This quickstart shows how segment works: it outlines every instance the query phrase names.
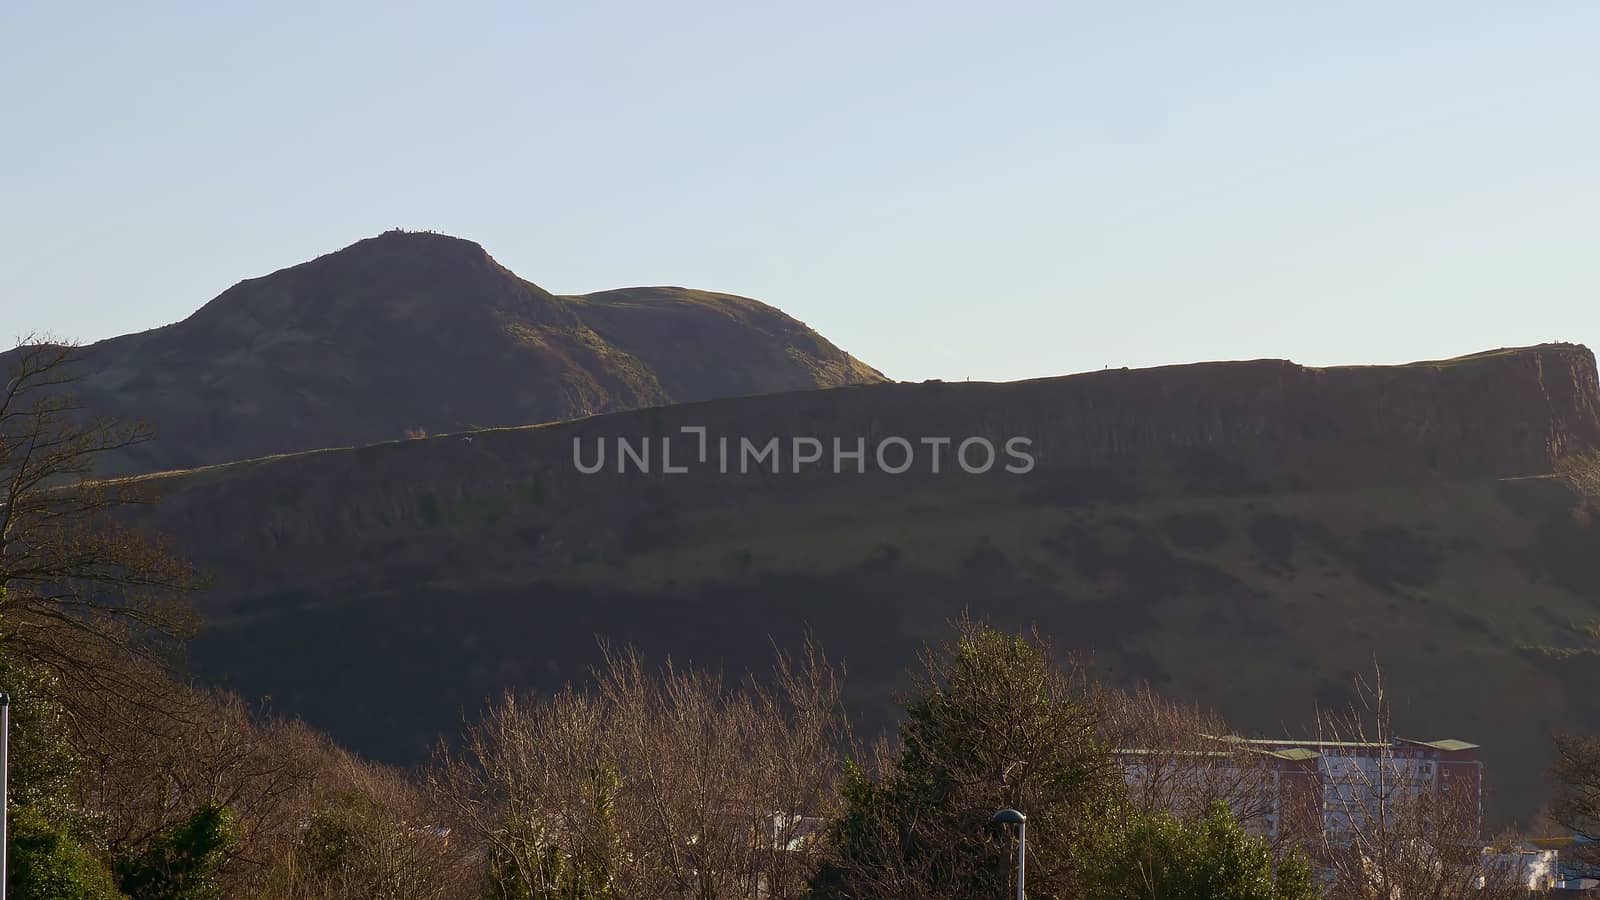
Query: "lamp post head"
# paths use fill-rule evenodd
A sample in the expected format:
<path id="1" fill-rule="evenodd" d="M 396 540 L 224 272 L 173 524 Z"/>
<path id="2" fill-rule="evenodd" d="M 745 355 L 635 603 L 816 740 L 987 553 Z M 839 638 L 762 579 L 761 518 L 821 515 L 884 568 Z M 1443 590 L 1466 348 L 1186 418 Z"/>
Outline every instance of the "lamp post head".
<path id="1" fill-rule="evenodd" d="M 992 816 L 991 822 L 1009 825 L 1019 825 L 1026 822 L 1026 815 L 1012 808 L 1007 808 L 999 811 Z"/>

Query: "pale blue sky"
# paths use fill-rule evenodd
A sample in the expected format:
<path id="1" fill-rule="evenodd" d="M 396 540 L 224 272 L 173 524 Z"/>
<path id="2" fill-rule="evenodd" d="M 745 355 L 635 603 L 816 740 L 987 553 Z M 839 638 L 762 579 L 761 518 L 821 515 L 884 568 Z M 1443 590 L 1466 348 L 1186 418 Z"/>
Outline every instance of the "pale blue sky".
<path id="1" fill-rule="evenodd" d="M 397 225 L 474 238 L 511 269 L 557 293 L 641 284 L 676 284 L 746 294 L 780 306 L 894 378 L 1006 379 L 1127 365 L 1280 355 L 1311 364 L 1403 361 L 1547 340 L 1600 341 L 1600 115 L 1600 3 L 1576 2 L 1068 4 L 960 3 L 178 3 L 0 3 L 0 334 L 42 330 L 87 341 L 176 321 L 236 281 L 296 263 Z"/>

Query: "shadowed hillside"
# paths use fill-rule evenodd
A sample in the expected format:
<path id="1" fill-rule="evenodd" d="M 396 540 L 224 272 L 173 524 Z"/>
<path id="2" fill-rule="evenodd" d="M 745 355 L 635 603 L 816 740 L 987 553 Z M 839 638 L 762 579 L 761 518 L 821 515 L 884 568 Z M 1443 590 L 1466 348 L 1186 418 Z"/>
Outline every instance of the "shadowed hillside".
<path id="1" fill-rule="evenodd" d="M 152 423 L 158 439 L 117 460 L 117 473 L 179 468 L 290 451 L 365 444 L 399 437 L 410 429 L 434 433 L 550 421 L 677 402 L 881 381 L 883 377 L 780 311 L 751 299 L 679 288 L 634 288 L 574 297 L 556 297 L 500 266 L 478 244 L 443 235 L 393 231 L 286 270 L 241 282 L 178 324 L 99 342 L 84 350 L 79 393 L 90 410 Z"/>
<path id="2" fill-rule="evenodd" d="M 204 604 L 213 624 L 195 649 L 197 667 L 385 759 L 412 759 L 503 686 L 550 688 L 581 677 L 597 656 L 596 636 L 735 670 L 765 667 L 772 641 L 792 647 L 809 631 L 850 667 L 854 707 L 871 725 L 885 722 L 903 666 L 963 608 L 1006 625 L 1037 624 L 1117 675 L 1216 706 L 1246 729 L 1291 734 L 1312 720 L 1315 704 L 1345 703 L 1351 676 L 1383 663 L 1405 732 L 1480 742 L 1494 772 L 1496 818 L 1529 816 L 1540 793 L 1549 731 L 1561 724 L 1600 728 L 1600 708 L 1589 690 L 1600 655 L 1588 626 L 1600 620 L 1600 499 L 1593 460 L 1600 436 L 1594 356 L 1582 346 L 1549 345 L 1410 366 L 1310 369 L 1274 360 L 1097 373 L 1011 384 L 890 384 L 689 404 L 530 427 L 269 458 L 153 477 L 168 498 L 153 517 L 218 578 Z M 1030 438 L 1032 470 L 969 475 L 947 457 L 938 475 L 923 461 L 900 476 L 879 471 L 871 448 L 889 437 Z M 721 438 L 866 444 L 864 463 L 781 465 L 718 471 Z M 619 437 L 654 464 L 649 475 L 611 455 L 598 473 L 581 475 L 574 464 Z M 663 475 L 662 444 L 684 472 Z"/>

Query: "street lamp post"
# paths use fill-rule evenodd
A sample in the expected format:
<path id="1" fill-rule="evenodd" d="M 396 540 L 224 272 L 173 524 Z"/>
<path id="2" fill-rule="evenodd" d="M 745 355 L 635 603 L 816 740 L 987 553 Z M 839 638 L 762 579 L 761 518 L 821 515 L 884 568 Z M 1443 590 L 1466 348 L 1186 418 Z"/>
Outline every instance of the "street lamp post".
<path id="1" fill-rule="evenodd" d="M 8 786 L 9 763 L 9 728 L 10 710 L 9 695 L 0 692 L 0 900 L 6 900 L 8 880 L 9 796 Z"/>
<path id="2" fill-rule="evenodd" d="M 1027 817 L 1016 810 L 1006 807 L 992 817 L 988 822 L 997 822 L 1001 825 L 1016 825 L 1016 900 L 1028 900 L 1024 884 L 1027 880 Z M 1 896 L 0 900 L 6 900 Z"/>

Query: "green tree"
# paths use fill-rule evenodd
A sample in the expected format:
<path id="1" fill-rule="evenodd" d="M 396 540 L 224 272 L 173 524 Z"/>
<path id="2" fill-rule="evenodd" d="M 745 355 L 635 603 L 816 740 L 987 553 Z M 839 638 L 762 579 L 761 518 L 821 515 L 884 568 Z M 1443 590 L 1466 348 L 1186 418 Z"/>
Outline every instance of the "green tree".
<path id="1" fill-rule="evenodd" d="M 222 896 L 218 876 L 235 838 L 232 817 L 227 807 L 216 804 L 206 804 L 197 809 L 187 820 L 167 828 L 136 855 L 118 859 L 115 869 L 121 889 L 133 900 L 215 900 Z"/>
<path id="2" fill-rule="evenodd" d="M 38 811 L 25 805 L 11 809 L 9 852 L 10 897 L 14 900 L 122 900 L 123 895 L 116 890 L 112 874 L 106 866 L 63 827 L 50 821 Z"/>
<path id="3" fill-rule="evenodd" d="M 1071 897 L 1076 880 L 1075 849 L 1082 835 L 1121 804 L 1126 792 L 1121 773 L 1097 735 L 1095 717 L 1081 690 L 1082 680 L 1052 663 L 1048 646 L 1041 642 L 963 621 L 955 644 L 927 655 L 922 682 L 900 730 L 901 752 L 870 770 L 853 764 L 846 772 L 844 813 L 830 826 L 834 855 L 812 882 L 819 897 L 1004 897 L 1014 875 L 1014 837 L 989 821 L 996 809 L 1013 806 L 1029 815 L 1029 891 L 1034 898 Z"/>
<path id="4" fill-rule="evenodd" d="M 1223 803 L 1217 802 L 1201 819 L 1183 820 L 1162 812 L 1110 820 L 1082 849 L 1082 900 L 1313 900 L 1317 895 L 1309 865 L 1297 853 L 1276 864 L 1266 842 L 1247 833 Z"/>
<path id="5" fill-rule="evenodd" d="M 95 850 L 102 849 L 92 818 L 74 803 L 74 783 L 80 761 L 68 741 L 69 718 L 57 697 L 59 679 L 47 668 L 15 659 L 11 654 L 0 652 L 0 691 L 8 694 L 10 705 L 10 760 L 8 808 L 10 812 L 11 896 L 17 898 L 86 898 L 119 897 L 110 872 Z"/>
<path id="6" fill-rule="evenodd" d="M 13 806 L 28 806 L 53 826 L 79 832 L 86 828 L 88 818 L 73 804 L 73 784 L 80 762 L 69 741 L 69 722 L 65 709 L 57 698 L 61 680 L 49 669 L 21 661 L 0 649 L 0 691 L 9 696 L 11 710 L 9 799 Z"/>

